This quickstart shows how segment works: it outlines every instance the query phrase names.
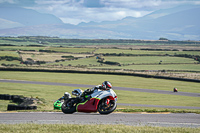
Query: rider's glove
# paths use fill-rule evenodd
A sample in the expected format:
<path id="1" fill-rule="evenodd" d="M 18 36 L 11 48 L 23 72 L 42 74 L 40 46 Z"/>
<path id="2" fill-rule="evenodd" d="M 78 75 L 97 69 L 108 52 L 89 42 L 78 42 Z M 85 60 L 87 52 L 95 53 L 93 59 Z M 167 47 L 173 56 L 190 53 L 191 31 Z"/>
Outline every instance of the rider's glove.
<path id="1" fill-rule="evenodd" d="M 99 86 L 99 89 L 106 90 L 106 87 L 104 86 Z"/>

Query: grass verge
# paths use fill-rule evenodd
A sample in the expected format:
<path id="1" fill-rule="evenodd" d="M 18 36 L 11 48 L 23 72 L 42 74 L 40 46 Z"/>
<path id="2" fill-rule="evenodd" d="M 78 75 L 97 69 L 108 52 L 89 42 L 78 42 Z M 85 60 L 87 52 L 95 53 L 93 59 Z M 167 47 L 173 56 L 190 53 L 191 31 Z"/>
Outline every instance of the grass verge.
<path id="1" fill-rule="evenodd" d="M 173 127 L 162 127 L 142 126 L 137 126 L 117 125 L 89 125 L 63 124 L 11 124 L 13 125 L 7 124 L 0 124 L 0 132 L 5 133 L 11 133 L 16 132 L 25 133 L 29 132 L 33 133 L 47 133 L 45 132 L 52 133 L 58 132 L 61 133 L 106 133 L 151 133 L 176 133 L 192 133 L 198 133 L 200 132 L 200 128 L 193 128 Z"/>

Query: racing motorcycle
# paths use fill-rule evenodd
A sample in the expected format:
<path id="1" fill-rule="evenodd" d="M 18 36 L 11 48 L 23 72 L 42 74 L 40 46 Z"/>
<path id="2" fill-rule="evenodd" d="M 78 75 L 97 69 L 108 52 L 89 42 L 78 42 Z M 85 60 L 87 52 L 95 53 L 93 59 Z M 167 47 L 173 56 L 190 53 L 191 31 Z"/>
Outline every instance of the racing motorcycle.
<path id="1" fill-rule="evenodd" d="M 113 89 L 97 89 L 90 94 L 87 94 L 86 91 L 82 91 L 81 89 L 74 89 L 76 90 L 72 91 L 72 95 L 77 96 L 74 98 L 70 98 L 62 104 L 62 112 L 66 114 L 71 114 L 75 112 L 86 112 L 88 113 L 93 112 L 97 112 L 97 111 L 101 114 L 107 114 L 111 113 L 115 110 L 117 106 L 116 101 L 117 103 L 117 96 Z"/>
<path id="2" fill-rule="evenodd" d="M 57 108 L 57 110 L 61 110 L 62 105 L 64 102 L 65 101 L 69 99 L 70 97 L 71 99 L 71 95 L 67 92 L 65 92 L 63 97 L 62 97 L 55 101 L 53 105 L 55 111 Z"/>
<path id="3" fill-rule="evenodd" d="M 63 103 L 64 102 L 60 100 L 56 100 L 53 105 L 54 106 L 54 110 L 57 110 L 55 109 L 61 110 L 61 108 Z"/>

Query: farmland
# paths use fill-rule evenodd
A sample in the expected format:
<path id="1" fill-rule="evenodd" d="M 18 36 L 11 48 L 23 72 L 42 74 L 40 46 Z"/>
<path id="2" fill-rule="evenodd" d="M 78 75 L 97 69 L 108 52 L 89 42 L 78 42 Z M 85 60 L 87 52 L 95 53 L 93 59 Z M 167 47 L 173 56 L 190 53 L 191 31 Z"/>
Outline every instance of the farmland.
<path id="1" fill-rule="evenodd" d="M 200 46 L 199 42 L 181 42 L 173 41 L 175 42 L 158 41 L 118 40 L 81 40 L 65 39 L 42 37 L 23 37 L 15 38 L 9 37 L 5 38 L 1 37 L 0 40 L 0 58 L 1 56 L 0 64 L 2 68 L 6 68 L 45 69 L 73 70 L 96 71 L 116 71 L 132 73 L 137 73 L 151 75 L 157 75 L 169 77 L 187 78 L 194 79 L 200 79 L 200 63 L 199 65 L 200 57 Z"/>

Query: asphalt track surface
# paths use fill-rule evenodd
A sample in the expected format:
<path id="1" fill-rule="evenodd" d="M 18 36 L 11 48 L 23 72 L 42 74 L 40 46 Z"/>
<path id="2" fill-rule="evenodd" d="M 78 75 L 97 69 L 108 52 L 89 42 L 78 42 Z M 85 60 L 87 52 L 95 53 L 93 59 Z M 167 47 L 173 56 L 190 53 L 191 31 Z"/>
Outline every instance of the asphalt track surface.
<path id="1" fill-rule="evenodd" d="M 116 90 L 133 91 L 139 92 L 156 93 L 160 94 L 177 95 L 183 96 L 196 97 L 200 97 L 200 93 L 195 93 L 179 92 L 175 93 L 172 91 L 159 90 L 147 89 L 134 88 L 120 87 L 113 87 L 115 91 Z M 16 83 L 29 84 L 36 84 L 47 85 L 64 86 L 78 87 L 91 88 L 95 86 L 93 85 L 76 84 L 62 83 L 46 82 L 31 81 L 17 80 L 12 80 L 0 79 L 0 82 Z M 119 103 L 116 103 L 119 105 L 126 106 L 130 106 L 147 107 L 153 107 L 168 108 L 185 109 L 200 109 L 200 107 L 184 106 L 173 106 L 157 105 L 152 105 L 136 104 Z"/>
<path id="2" fill-rule="evenodd" d="M 119 124 L 135 126 L 152 126 L 173 127 L 194 127 L 192 128 L 200 127 L 200 116 L 199 114 L 187 113 L 176 114 L 172 113 L 164 114 L 150 114 L 128 113 L 112 113 L 108 115 L 101 115 L 98 113 L 79 113 L 79 112 L 72 114 L 65 114 L 61 112 L 21 112 L 19 113 L 0 113 L 0 124 L 13 124 L 26 123 L 47 124 L 98 124 Z"/>

